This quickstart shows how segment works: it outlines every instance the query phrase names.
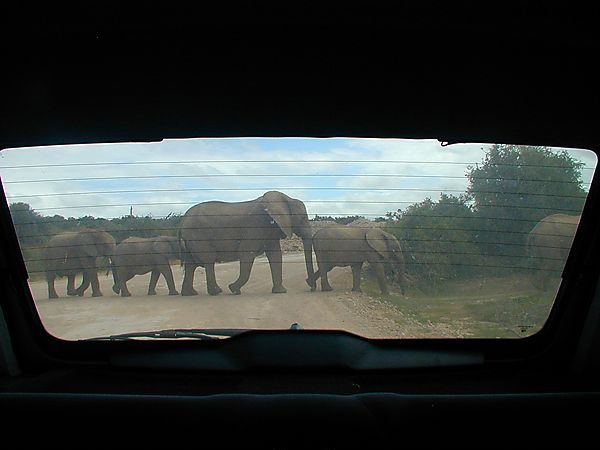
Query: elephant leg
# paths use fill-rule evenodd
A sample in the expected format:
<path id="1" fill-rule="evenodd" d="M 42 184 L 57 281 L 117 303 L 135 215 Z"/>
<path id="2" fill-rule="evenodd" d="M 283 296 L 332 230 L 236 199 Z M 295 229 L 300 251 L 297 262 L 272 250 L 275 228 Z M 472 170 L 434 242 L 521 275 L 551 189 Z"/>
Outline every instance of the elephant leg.
<path id="1" fill-rule="evenodd" d="M 81 284 L 75 291 L 76 295 L 82 297 L 90 285 L 90 279 L 89 275 L 87 271 L 83 271 L 83 279 Z"/>
<path id="2" fill-rule="evenodd" d="M 194 275 L 195 269 L 196 271 L 197 266 L 190 263 L 186 262 L 184 266 L 184 277 L 182 285 L 181 294 L 183 296 L 199 295 L 198 293 L 193 287 Z"/>
<path id="3" fill-rule="evenodd" d="M 119 275 L 119 288 L 121 295 L 121 297 L 130 297 L 131 295 L 130 291 L 128 289 L 127 285 L 127 281 L 128 281 L 133 278 L 134 274 L 128 272 L 122 271 L 121 271 Z"/>
<path id="4" fill-rule="evenodd" d="M 207 286 L 207 290 L 210 295 L 216 295 L 221 294 L 222 290 L 217 283 L 215 274 L 214 263 L 210 263 L 205 265 L 206 278 Z"/>
<path id="5" fill-rule="evenodd" d="M 103 296 L 102 291 L 101 293 L 100 287 L 97 270 L 96 269 L 92 269 L 91 271 L 90 269 L 90 278 L 92 290 L 92 297 L 96 297 Z"/>
<path id="6" fill-rule="evenodd" d="M 351 265 L 352 270 L 353 280 L 353 284 L 352 291 L 357 292 L 362 292 L 360 285 L 361 281 L 361 273 L 363 262 Z"/>
<path id="7" fill-rule="evenodd" d="M 532 284 L 535 288 L 539 290 L 543 290 L 543 277 L 540 275 L 536 273 L 531 276 L 531 280 Z"/>
<path id="8" fill-rule="evenodd" d="M 169 264 L 167 263 L 161 268 L 161 272 L 167 283 L 167 284 L 169 291 L 169 295 L 179 295 L 179 293 L 176 288 L 173 275 L 172 270 Z"/>
<path id="9" fill-rule="evenodd" d="M 156 286 L 161 273 L 159 269 L 153 269 L 151 273 L 151 277 L 150 279 L 148 291 L 147 295 L 156 295 Z"/>
<path id="10" fill-rule="evenodd" d="M 77 295 L 77 291 L 76 291 L 74 286 L 75 282 L 75 276 L 74 274 L 72 275 L 68 275 L 67 280 L 67 295 L 72 296 L 73 296 Z"/>
<path id="11" fill-rule="evenodd" d="M 371 264 L 375 272 L 379 287 L 383 295 L 389 295 L 389 290 L 386 281 L 385 276 L 384 265 L 380 262 L 373 262 Z"/>
<path id="12" fill-rule="evenodd" d="M 318 280 L 321 275 L 320 271 L 318 269 L 313 275 L 312 277 L 308 277 L 307 280 L 306 280 L 309 285 L 311 289 L 311 292 L 314 292 L 316 289 L 316 280 Z"/>
<path id="13" fill-rule="evenodd" d="M 319 270 L 321 274 L 321 290 L 324 291 L 332 291 L 333 289 L 329 283 L 328 277 L 328 273 L 331 269 L 332 271 L 333 266 L 326 264 L 324 264 L 319 266 Z"/>
<path id="14" fill-rule="evenodd" d="M 235 282 L 230 284 L 229 288 L 232 293 L 238 295 L 241 293 L 241 288 L 248 282 L 252 268 L 254 260 L 254 258 L 250 259 L 240 260 L 240 273 L 238 278 Z"/>
<path id="15" fill-rule="evenodd" d="M 543 291 L 548 291 L 552 285 L 553 283 L 551 282 L 555 279 L 550 276 L 546 274 L 543 274 L 542 276 L 541 283 L 541 287 Z"/>
<path id="16" fill-rule="evenodd" d="M 122 280 L 120 289 L 120 293 L 121 297 L 130 297 L 131 295 L 130 291 L 128 290 L 126 282 L 128 280 Z"/>
<path id="17" fill-rule="evenodd" d="M 317 254 L 317 260 L 318 270 L 314 273 L 313 278 L 315 285 L 316 290 L 316 281 L 321 277 L 321 291 L 331 291 L 332 289 L 327 279 L 327 272 L 331 270 L 331 267 L 327 268 L 328 264 L 323 261 L 323 255 Z M 325 278 L 325 281 L 322 279 Z"/>
<path id="18" fill-rule="evenodd" d="M 531 282 L 534 287 L 539 290 L 545 291 L 547 289 L 548 279 L 549 278 L 546 272 L 541 268 L 535 267 L 537 268 L 532 269 L 531 278 Z"/>
<path id="19" fill-rule="evenodd" d="M 268 243 L 268 247 L 265 252 L 270 265 L 273 285 L 272 289 L 272 293 L 286 293 L 287 291 L 283 285 L 282 274 L 282 255 L 280 241 L 278 240 L 273 240 Z"/>
<path id="20" fill-rule="evenodd" d="M 55 285 L 54 284 L 56 276 L 57 275 L 53 272 L 50 271 L 46 272 L 46 277 L 48 288 L 48 296 L 50 299 L 59 297 L 55 289 Z"/>

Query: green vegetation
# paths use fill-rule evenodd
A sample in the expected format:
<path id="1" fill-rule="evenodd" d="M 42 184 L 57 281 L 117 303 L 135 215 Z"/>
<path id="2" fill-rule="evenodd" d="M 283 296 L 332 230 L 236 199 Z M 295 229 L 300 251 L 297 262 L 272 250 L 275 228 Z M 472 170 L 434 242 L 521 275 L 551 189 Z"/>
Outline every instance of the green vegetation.
<path id="1" fill-rule="evenodd" d="M 425 292 L 415 287 L 409 287 L 406 296 L 394 291 L 388 296 L 382 296 L 374 279 L 365 275 L 362 282 L 363 292 L 382 301 L 394 305 L 406 315 L 426 326 L 434 325 L 436 329 L 448 329 L 466 338 L 516 338 L 530 336 L 541 329 L 548 317 L 555 295 L 554 291 L 539 291 L 532 287 L 527 277 L 522 275 L 514 275 L 498 278 L 486 278 L 467 280 L 451 280 L 437 283 L 435 288 Z"/>
<path id="2" fill-rule="evenodd" d="M 329 221 L 334 222 L 338 224 L 346 225 L 356 220 L 361 219 L 365 219 L 365 217 L 357 215 L 342 217 L 322 216 L 317 215 L 310 221 Z"/>
<path id="3" fill-rule="evenodd" d="M 105 230 L 112 234 L 118 242 L 131 236 L 148 237 L 163 235 L 175 236 L 181 215 L 171 214 L 163 218 L 154 218 L 150 215 L 141 217 L 129 215 L 113 219 L 105 219 L 100 217 L 86 216 L 77 218 L 73 217 L 66 218 L 58 215 L 50 216 L 44 216 L 33 210 L 28 203 L 10 203 L 10 211 L 18 238 L 22 247 L 29 247 L 43 245 L 53 236 L 64 231 L 72 231 L 84 228 Z"/>
<path id="4" fill-rule="evenodd" d="M 423 290 L 434 290 L 443 281 L 488 276 L 507 276 L 529 270 L 530 264 L 526 251 L 526 236 L 539 220 L 551 214 L 560 213 L 575 215 L 581 213 L 586 195 L 581 178 L 582 164 L 565 152 L 556 153 L 545 147 L 493 145 L 481 164 L 468 168 L 466 175 L 469 180 L 469 186 L 465 194 L 458 196 L 442 194 L 437 202 L 429 198 L 406 208 L 387 214 L 386 230 L 397 236 L 404 247 L 408 273 Z"/>
<path id="5" fill-rule="evenodd" d="M 137 217 L 132 215 L 128 215 L 120 218 L 109 219 L 86 216 L 79 218 L 70 217 L 66 218 L 60 215 L 44 216 L 33 210 L 29 204 L 20 202 L 10 204 L 10 210 L 16 233 L 18 237 L 25 262 L 31 278 L 35 279 L 40 277 L 44 269 L 42 262 L 42 249 L 51 237 L 62 232 L 78 230 L 82 228 L 99 229 L 105 230 L 112 234 L 118 243 L 130 236 L 149 237 L 161 235 L 176 235 L 177 226 L 181 216 L 170 214 L 164 218 L 154 218 L 150 216 Z"/>
<path id="6" fill-rule="evenodd" d="M 478 271 L 480 251 L 477 244 L 478 220 L 473 210 L 467 205 L 465 197 L 458 197 L 442 194 L 438 203 L 428 199 L 410 206 L 403 212 L 394 213 L 385 230 L 397 236 L 402 244 L 408 273 L 414 278 L 429 286 L 440 280 L 464 277 Z"/>
<path id="7" fill-rule="evenodd" d="M 530 262 L 526 250 L 527 235 L 539 220 L 549 215 L 559 213 L 574 215 L 581 214 L 586 194 L 581 177 L 582 164 L 565 152 L 556 153 L 545 147 L 493 145 L 481 163 L 467 169 L 469 185 L 465 194 L 458 196 L 442 194 L 437 202 L 429 198 L 406 208 L 387 214 L 386 230 L 397 236 L 403 245 L 408 273 L 412 282 L 405 297 L 394 293 L 385 299 L 424 324 L 442 325 L 461 332 L 466 337 L 523 337 L 537 332 L 546 322 L 556 291 L 540 291 L 534 288 L 529 279 Z M 367 276 L 364 285 L 365 292 L 373 296 L 380 296 L 375 282 Z"/>
<path id="8" fill-rule="evenodd" d="M 442 323 L 464 331 L 466 335 L 497 337 L 523 336 L 535 332 L 545 322 L 555 292 L 540 292 L 533 289 L 527 278 L 530 265 L 526 252 L 526 236 L 540 219 L 554 213 L 579 214 L 582 210 L 586 194 L 581 177 L 582 164 L 565 152 L 554 152 L 545 147 L 493 145 L 481 163 L 467 169 L 468 188 L 464 194 L 456 196 L 442 193 L 437 201 L 429 198 L 374 220 L 399 239 L 403 247 L 407 273 L 410 280 L 407 297 L 392 294 L 387 300 L 425 323 L 432 322 Z M 84 217 L 43 216 L 24 203 L 12 203 L 10 209 L 30 275 L 41 274 L 41 250 L 50 237 L 61 232 L 83 228 L 99 228 L 110 232 L 118 242 L 130 236 L 148 237 L 160 235 L 175 235 L 181 216 L 172 214 L 163 218 L 127 216 L 111 219 Z M 366 219 L 362 216 L 335 217 L 315 216 L 313 222 L 328 221 L 343 224 Z M 380 297 L 367 269 L 364 274 L 364 290 L 376 297 Z M 388 271 L 390 281 L 394 275 L 391 266 Z"/>
<path id="9" fill-rule="evenodd" d="M 59 215 L 49 216 L 43 216 L 32 209 L 28 203 L 10 203 L 10 211 L 20 244 L 24 248 L 29 248 L 37 246 L 42 246 L 54 235 L 66 231 L 72 231 L 84 228 L 105 230 L 112 234 L 118 242 L 128 237 L 134 236 L 141 237 L 151 237 L 161 235 L 175 235 L 181 215 L 170 214 L 163 218 L 154 218 L 150 215 L 141 217 L 129 215 L 118 218 L 109 219 L 86 216 L 78 218 L 71 217 L 67 218 Z"/>
<path id="10" fill-rule="evenodd" d="M 511 266 L 517 269 L 523 266 L 523 258 L 525 254 L 525 238 L 538 221 L 551 214 L 561 213 L 573 215 L 580 214 L 583 208 L 586 194 L 581 179 L 581 170 L 583 164 L 575 160 L 566 152 L 555 153 L 544 147 L 504 145 L 494 145 L 487 154 L 482 164 L 471 168 L 467 174 L 470 184 L 466 197 L 473 202 L 473 211 L 480 219 L 481 232 L 478 241 L 482 254 L 486 256 L 496 265 Z"/>

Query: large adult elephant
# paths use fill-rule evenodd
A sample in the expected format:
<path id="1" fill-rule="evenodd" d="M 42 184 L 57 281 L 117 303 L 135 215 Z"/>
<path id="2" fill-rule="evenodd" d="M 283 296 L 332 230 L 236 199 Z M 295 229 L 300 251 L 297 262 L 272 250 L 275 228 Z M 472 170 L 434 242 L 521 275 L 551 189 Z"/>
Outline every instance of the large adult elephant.
<path id="1" fill-rule="evenodd" d="M 58 298 L 54 283 L 56 277 L 68 276 L 67 289 L 67 294 L 72 296 L 77 295 L 82 297 L 91 283 L 93 297 L 103 296 L 99 286 L 97 257 L 112 257 L 115 249 L 115 240 L 110 234 L 102 230 L 88 229 L 62 233 L 51 238 L 44 250 L 43 255 L 49 298 Z M 83 274 L 82 284 L 76 289 L 74 285 L 75 277 L 79 272 Z"/>
<path id="2" fill-rule="evenodd" d="M 147 295 L 156 295 L 156 285 L 161 274 L 165 277 L 169 291 L 169 295 L 180 295 L 175 287 L 173 275 L 169 260 L 180 258 L 180 251 L 177 237 L 169 236 L 158 236 L 150 238 L 131 237 L 124 240 L 117 245 L 112 260 L 112 267 L 114 283 L 112 290 L 123 297 L 132 296 L 127 287 L 127 281 L 135 276 L 151 272 L 151 276 Z"/>
<path id="3" fill-rule="evenodd" d="M 405 267 L 402 249 L 396 237 L 378 228 L 353 227 L 342 225 L 333 225 L 316 231 L 313 237 L 313 244 L 317 260 L 318 270 L 310 281 L 314 284 L 320 276 L 322 291 L 331 291 L 333 287 L 329 284 L 327 273 L 335 267 L 351 266 L 353 275 L 353 291 L 361 292 L 360 283 L 361 271 L 363 263 L 368 261 L 375 271 L 380 289 L 383 294 L 388 294 L 389 290 L 385 279 L 384 262 L 390 262 L 394 264 L 397 275 L 396 281 L 399 283 L 403 294 L 405 290 Z"/>
<path id="4" fill-rule="evenodd" d="M 198 266 L 205 267 L 207 290 L 210 295 L 216 295 L 223 291 L 216 282 L 214 265 L 218 262 L 240 261 L 240 273 L 238 279 L 229 285 L 230 292 L 240 294 L 242 287 L 248 282 L 255 257 L 265 252 L 270 265 L 273 285 L 272 293 L 286 293 L 282 280 L 282 255 L 280 239 L 296 234 L 303 240 L 305 260 L 308 277 L 312 278 L 314 271 L 312 257 L 312 231 L 304 203 L 277 191 L 270 191 L 258 198 L 250 201 L 231 203 L 211 201 L 195 205 L 186 212 L 180 224 L 179 235 L 184 267 L 184 278 L 181 291 L 182 295 L 193 295 L 198 294 L 193 287 L 194 272 Z"/>
<path id="5" fill-rule="evenodd" d="M 532 281 L 535 287 L 545 290 L 556 284 L 568 256 L 580 219 L 579 215 L 575 216 L 562 214 L 555 214 L 546 217 L 536 224 L 527 237 L 527 251 L 532 263 Z"/>

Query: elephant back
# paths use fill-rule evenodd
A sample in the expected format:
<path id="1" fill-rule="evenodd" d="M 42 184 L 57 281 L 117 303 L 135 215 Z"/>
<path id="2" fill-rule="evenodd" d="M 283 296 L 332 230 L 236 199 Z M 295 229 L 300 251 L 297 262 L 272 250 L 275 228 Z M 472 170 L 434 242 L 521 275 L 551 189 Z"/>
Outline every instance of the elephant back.
<path id="1" fill-rule="evenodd" d="M 76 233 L 75 242 L 73 249 L 74 254 L 78 257 L 83 258 L 110 257 L 113 255 L 116 248 L 116 243 L 114 237 L 105 231 L 96 229 L 82 229 Z"/>
<path id="2" fill-rule="evenodd" d="M 181 251 L 179 242 L 178 238 L 170 236 L 159 236 L 152 239 L 152 248 L 155 253 L 166 257 L 170 259 L 181 259 Z"/>
<path id="3" fill-rule="evenodd" d="M 531 268 L 535 271 L 531 274 L 533 283 L 537 288 L 545 289 L 552 285 L 550 280 L 558 277 L 563 268 L 569 253 L 580 218 L 580 216 L 573 216 L 562 214 L 556 214 L 546 217 L 536 224 L 527 237 L 527 254 L 530 259 Z"/>
<path id="4" fill-rule="evenodd" d="M 316 252 L 317 251 L 324 248 L 331 248 L 349 246 L 358 241 L 364 239 L 364 233 L 360 236 L 357 235 L 361 230 L 340 224 L 328 224 L 328 225 L 317 230 L 313 236 L 313 246 Z"/>
<path id="5" fill-rule="evenodd" d="M 562 249 L 569 249 L 571 245 L 579 223 L 580 216 L 574 216 L 562 214 L 556 214 L 545 217 L 530 231 L 528 238 L 528 245 L 534 245 L 537 243 L 552 243 L 553 245 Z"/>

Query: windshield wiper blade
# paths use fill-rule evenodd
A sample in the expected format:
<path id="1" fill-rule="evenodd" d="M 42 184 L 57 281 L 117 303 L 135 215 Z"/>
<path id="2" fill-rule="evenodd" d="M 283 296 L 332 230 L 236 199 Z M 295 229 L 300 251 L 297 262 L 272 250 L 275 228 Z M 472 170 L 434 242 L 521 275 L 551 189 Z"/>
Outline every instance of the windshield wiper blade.
<path id="1" fill-rule="evenodd" d="M 209 340 L 217 340 L 238 335 L 250 331 L 257 331 L 252 329 L 164 329 L 166 330 L 147 331 L 131 332 L 113 335 L 83 339 L 86 341 L 117 341 L 121 340 L 150 339 L 186 339 Z M 288 330 L 303 330 L 303 327 L 298 323 L 293 323 Z"/>
<path id="2" fill-rule="evenodd" d="M 252 330 L 246 329 L 167 329 L 163 330 L 134 332 L 84 339 L 87 341 L 111 341 L 143 339 L 186 339 L 209 340 L 219 340 L 227 337 L 231 337 Z"/>

